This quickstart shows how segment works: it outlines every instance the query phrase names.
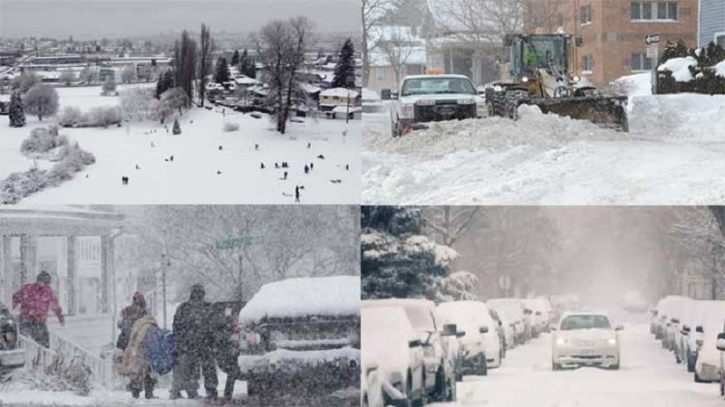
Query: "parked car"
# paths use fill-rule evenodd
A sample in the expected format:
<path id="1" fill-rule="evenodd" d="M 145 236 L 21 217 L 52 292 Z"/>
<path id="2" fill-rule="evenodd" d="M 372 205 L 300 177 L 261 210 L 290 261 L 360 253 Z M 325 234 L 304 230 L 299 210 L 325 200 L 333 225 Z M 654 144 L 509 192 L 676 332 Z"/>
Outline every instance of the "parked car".
<path id="1" fill-rule="evenodd" d="M 725 314 L 725 301 L 692 301 L 694 307 L 689 307 L 689 311 L 683 319 L 681 328 L 682 340 L 682 353 L 681 357 L 687 367 L 688 372 L 692 373 L 695 372 L 695 365 L 698 358 L 698 355 L 704 340 L 704 329 L 708 324 L 712 324 L 711 319 L 714 317 L 720 320 Z"/>
<path id="2" fill-rule="evenodd" d="M 618 331 L 623 330 L 622 326 L 614 327 L 608 315 L 604 313 L 586 312 L 571 312 L 563 315 L 554 329 L 552 337 L 552 370 L 559 370 L 566 367 L 595 366 L 605 367 L 616 370 L 620 368 L 620 352 Z"/>
<path id="3" fill-rule="evenodd" d="M 722 370 L 721 352 L 717 348 L 717 340 L 718 336 L 725 326 L 724 322 L 725 318 L 725 301 L 702 301 L 701 307 L 703 312 L 699 325 L 695 327 L 695 331 L 700 331 L 699 339 L 697 339 L 698 345 L 693 373 L 694 382 L 721 382 Z"/>
<path id="4" fill-rule="evenodd" d="M 694 305 L 692 300 L 689 298 L 685 298 L 672 301 L 668 309 L 669 325 L 667 326 L 666 337 L 669 346 L 668 349 L 672 351 L 675 355 L 676 362 L 679 363 L 683 360 L 681 359 L 682 351 L 681 342 L 682 332 L 682 319 L 688 311 L 688 308 Z"/>
<path id="5" fill-rule="evenodd" d="M 526 314 L 530 322 L 531 330 L 531 337 L 536 338 L 542 333 L 549 330 L 550 323 L 548 313 L 545 309 L 543 303 L 537 299 L 523 299 L 522 302 L 524 306 Z"/>
<path id="6" fill-rule="evenodd" d="M 485 356 L 485 365 L 487 369 L 501 367 L 503 351 L 497 329 L 498 325 L 491 316 L 489 308 L 485 303 L 477 301 L 457 301 L 453 302 L 443 303 L 438 306 L 441 311 L 446 317 L 448 322 L 462 328 L 465 333 L 461 341 L 464 346 L 464 355 L 474 353 L 476 357 Z M 476 359 L 479 365 L 481 360 Z M 473 360 L 469 356 L 468 361 Z M 485 374 L 483 370 L 480 371 Z"/>
<path id="7" fill-rule="evenodd" d="M 366 308 L 361 309 L 362 330 L 361 334 L 363 377 L 363 383 L 367 383 L 367 387 L 363 391 L 363 399 L 370 407 L 380 405 L 408 406 L 411 401 L 423 406 L 427 400 L 427 393 L 424 387 L 424 359 L 422 343 L 403 309 L 398 307 L 388 307 Z M 376 371 L 372 372 L 374 366 Z"/>
<path id="8" fill-rule="evenodd" d="M 455 312 L 452 308 L 445 303 L 439 305 L 437 309 L 438 314 L 443 322 L 447 324 L 455 324 L 456 328 L 456 336 L 457 346 L 460 351 L 459 354 L 457 381 L 462 381 L 462 375 L 479 375 L 484 376 L 488 374 L 488 370 L 486 360 L 486 350 L 485 341 L 481 333 L 484 330 L 474 316 L 469 316 Z"/>
<path id="9" fill-rule="evenodd" d="M 680 314 L 682 306 L 685 302 L 690 300 L 689 298 L 681 296 L 667 296 L 659 301 L 657 307 L 658 314 L 657 327 L 657 336 L 662 342 L 662 347 L 669 350 L 674 350 L 674 327 L 675 320 L 679 326 L 679 319 L 674 317 Z"/>
<path id="10" fill-rule="evenodd" d="M 311 278 L 293 278 L 265 284 L 240 311 L 238 320 L 241 331 L 246 337 L 258 340 L 255 346 L 240 350 L 242 355 L 237 359 L 248 386 L 248 393 L 287 394 L 291 392 L 302 395 L 332 392 L 349 387 L 360 388 L 360 278 L 351 276 L 336 276 Z M 318 377 L 330 375 L 336 380 L 319 381 Z"/>
<path id="11" fill-rule="evenodd" d="M 502 351 L 502 358 L 505 358 L 506 354 L 508 338 L 507 331 L 512 331 L 512 327 L 511 327 L 504 323 L 504 321 L 500 315 L 492 308 L 489 307 L 490 314 L 496 325 L 496 330 L 498 334 L 499 339 L 500 347 Z"/>
<path id="12" fill-rule="evenodd" d="M 500 314 L 505 314 L 512 325 L 514 333 L 514 344 L 517 345 L 525 343 L 528 336 L 527 329 L 526 317 L 523 306 L 520 299 L 510 298 L 503 298 L 499 299 L 491 299 L 485 302 L 488 306 L 496 310 Z"/>
<path id="13" fill-rule="evenodd" d="M 512 349 L 517 345 L 518 341 L 516 337 L 516 323 L 513 317 L 510 316 L 505 307 L 496 308 L 487 303 L 487 304 L 492 312 L 492 316 L 496 321 L 500 321 L 500 327 L 503 333 L 504 342 L 503 342 L 505 351 Z"/>
<path id="14" fill-rule="evenodd" d="M 451 399 L 456 393 L 456 361 L 446 347 L 446 342 L 442 339 L 447 336 L 456 336 L 456 327 L 444 327 L 443 323 L 436 318 L 435 305 L 432 301 L 420 299 L 385 299 L 383 300 L 369 300 L 361 303 L 361 308 L 382 307 L 396 307 L 403 308 L 406 314 L 423 345 L 424 359 L 424 378 L 425 388 L 430 399 L 439 400 Z"/>
<path id="15" fill-rule="evenodd" d="M 26 354 L 25 350 L 19 348 L 18 340 L 19 328 L 17 323 L 11 314 L 9 308 L 0 302 L 0 380 L 7 376 L 12 372 L 24 366 L 26 362 Z"/>

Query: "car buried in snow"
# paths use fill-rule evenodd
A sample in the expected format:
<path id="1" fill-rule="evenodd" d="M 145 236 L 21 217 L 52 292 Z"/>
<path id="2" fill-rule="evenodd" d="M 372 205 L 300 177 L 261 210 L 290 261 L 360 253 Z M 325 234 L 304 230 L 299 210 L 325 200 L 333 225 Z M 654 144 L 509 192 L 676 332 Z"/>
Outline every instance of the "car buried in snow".
<path id="1" fill-rule="evenodd" d="M 312 278 L 295 278 L 265 284 L 239 312 L 239 323 L 241 332 L 239 365 L 242 379 L 247 381 L 249 395 L 290 394 L 301 397 L 307 396 L 316 397 L 351 387 L 360 389 L 360 278 L 350 276 L 335 276 Z M 320 376 L 330 379 L 319 380 Z"/>
<path id="2" fill-rule="evenodd" d="M 392 135 L 398 137 L 408 134 L 411 130 L 419 130 L 428 128 L 427 123 L 433 122 L 479 118 L 486 116 L 485 99 L 479 96 L 477 91 L 470 79 L 464 75 L 434 74 L 408 76 L 404 78 L 397 93 L 393 93 L 388 89 L 383 90 L 384 99 L 389 95 L 391 100 L 390 107 Z"/>
<path id="3" fill-rule="evenodd" d="M 558 324 L 551 329 L 555 332 L 552 336 L 552 370 L 560 370 L 569 367 L 592 366 L 603 367 L 618 370 L 620 365 L 619 331 L 623 330 L 622 326 L 613 327 L 610 318 L 605 313 L 582 312 L 564 313 Z"/>
<path id="4" fill-rule="evenodd" d="M 0 382 L 12 372 L 24 366 L 26 362 L 26 351 L 19 348 L 19 328 L 15 320 L 11 315 L 9 309 L 0 302 Z"/>
<path id="5" fill-rule="evenodd" d="M 448 336 L 456 336 L 455 327 L 446 326 L 438 319 L 433 302 L 422 299 L 382 299 L 380 300 L 368 300 L 361 303 L 361 308 L 388 307 L 396 307 L 404 309 L 407 316 L 421 342 L 424 355 L 424 387 L 426 391 L 427 398 L 435 400 L 452 401 L 456 398 L 456 377 L 457 370 L 456 361 L 452 352 L 447 349 L 447 342 L 443 339 Z"/>

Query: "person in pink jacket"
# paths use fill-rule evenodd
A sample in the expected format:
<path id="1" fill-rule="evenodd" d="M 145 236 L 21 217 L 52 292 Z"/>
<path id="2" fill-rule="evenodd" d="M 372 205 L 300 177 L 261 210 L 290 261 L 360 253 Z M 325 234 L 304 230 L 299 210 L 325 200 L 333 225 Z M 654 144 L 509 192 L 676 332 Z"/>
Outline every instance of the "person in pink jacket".
<path id="1" fill-rule="evenodd" d="M 27 284 L 14 294 L 12 298 L 12 308 L 14 309 L 20 304 L 20 333 L 29 336 L 39 344 L 47 348 L 50 348 L 48 328 L 46 324 L 49 310 L 51 310 L 56 314 L 59 321 L 62 326 L 64 325 L 64 315 L 53 290 L 50 285 L 51 281 L 51 277 L 49 273 L 43 271 L 38 275 L 35 283 Z"/>

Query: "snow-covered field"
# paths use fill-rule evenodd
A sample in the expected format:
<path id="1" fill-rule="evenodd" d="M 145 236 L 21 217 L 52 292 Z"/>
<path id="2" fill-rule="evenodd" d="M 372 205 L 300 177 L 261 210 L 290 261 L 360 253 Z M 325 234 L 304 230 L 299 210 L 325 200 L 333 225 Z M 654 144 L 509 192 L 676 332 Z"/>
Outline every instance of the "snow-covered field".
<path id="1" fill-rule="evenodd" d="M 721 175 L 725 169 L 725 96 L 694 95 L 690 94 L 652 96 L 647 90 L 649 79 L 640 75 L 628 78 L 635 86 L 629 105 L 630 134 L 602 128 L 590 123 L 552 115 L 544 115 L 536 108 L 525 106 L 520 108 L 521 119 L 515 122 L 502 118 L 436 123 L 430 129 L 414 132 L 400 139 L 390 137 L 389 113 L 365 115 L 363 135 L 363 204 L 615 204 L 700 204 L 721 203 L 725 193 L 725 180 Z"/>
<path id="2" fill-rule="evenodd" d="M 555 372 L 551 370 L 551 339 L 549 334 L 545 334 L 529 343 L 508 352 L 501 368 L 490 370 L 487 377 L 464 377 L 464 381 L 458 384 L 458 400 L 453 403 L 436 403 L 431 405 L 438 407 L 451 406 L 520 407 L 636 407 L 714 407 L 722 405 L 718 384 L 695 383 L 692 375 L 681 365 L 676 364 L 672 353 L 661 348 L 660 343 L 649 334 L 647 323 L 627 323 L 621 334 L 622 365 L 619 371 L 602 370 L 595 368 L 584 368 Z"/>
<path id="3" fill-rule="evenodd" d="M 186 204 L 216 203 L 255 204 L 294 203 L 295 186 L 305 186 L 301 191 L 301 204 L 349 204 L 360 203 L 361 162 L 360 158 L 361 124 L 359 120 L 346 124 L 343 120 L 304 119 L 304 123 L 289 123 L 286 136 L 274 132 L 272 123 L 266 118 L 258 119 L 237 112 L 194 108 L 179 119 L 183 133 L 175 137 L 157 122 L 125 123 L 122 128 L 96 129 L 62 129 L 61 133 L 80 143 L 81 148 L 94 154 L 98 162 L 59 187 L 45 190 L 22 201 L 26 204 Z M 18 129 L 10 128 L 3 124 L 3 135 L 0 139 L 0 179 L 7 177 L 10 173 L 30 169 L 35 163 L 20 154 L 20 145 L 33 128 L 51 123 L 51 119 L 40 123 L 36 118 L 28 116 L 28 126 Z M 76 106 L 85 111 L 95 106 L 118 105 L 118 97 L 100 97 L 100 87 L 87 88 L 58 88 L 61 106 Z M 223 132 L 224 122 L 238 123 L 241 128 L 235 132 Z M 275 163 L 281 164 L 284 160 L 290 165 L 288 169 L 275 169 Z M 314 168 L 308 175 L 303 172 L 306 164 L 313 164 Z M 129 185 L 121 185 L 122 176 L 129 176 Z M 38 161 L 37 165 L 42 168 L 49 167 L 50 163 Z M 285 170 L 289 173 L 287 180 L 282 180 Z"/>

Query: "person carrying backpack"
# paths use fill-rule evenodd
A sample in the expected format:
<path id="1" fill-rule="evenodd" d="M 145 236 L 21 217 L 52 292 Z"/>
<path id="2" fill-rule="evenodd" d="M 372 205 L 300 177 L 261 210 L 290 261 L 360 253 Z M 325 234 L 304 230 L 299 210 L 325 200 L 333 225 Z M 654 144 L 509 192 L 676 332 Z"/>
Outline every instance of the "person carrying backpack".
<path id="1" fill-rule="evenodd" d="M 119 369 L 120 374 L 130 377 L 131 383 L 129 387 L 134 398 L 139 398 L 141 390 L 144 390 L 146 400 L 154 398 L 153 392 L 156 381 L 151 375 L 152 370 L 146 349 L 146 341 L 154 331 L 158 329 L 158 325 L 154 317 L 149 315 L 144 315 L 137 320 L 134 324 L 126 347 L 124 351 L 121 365 Z"/>

